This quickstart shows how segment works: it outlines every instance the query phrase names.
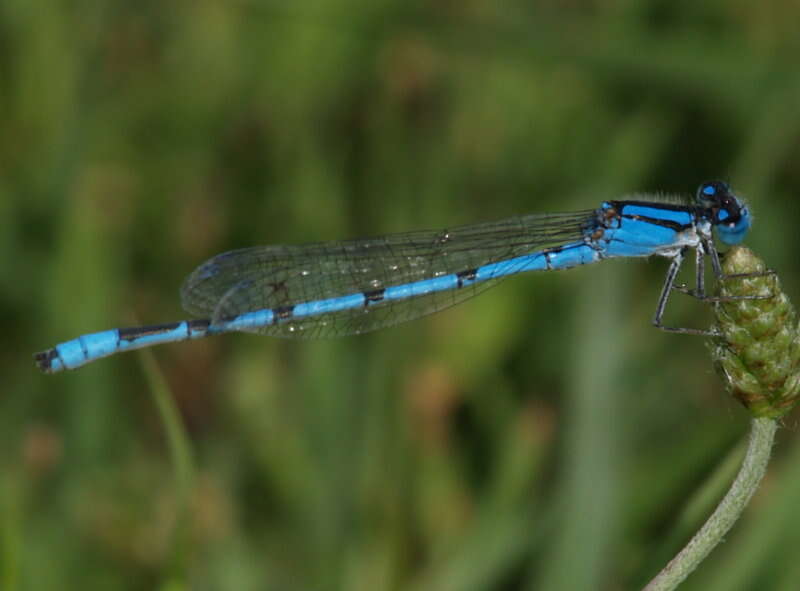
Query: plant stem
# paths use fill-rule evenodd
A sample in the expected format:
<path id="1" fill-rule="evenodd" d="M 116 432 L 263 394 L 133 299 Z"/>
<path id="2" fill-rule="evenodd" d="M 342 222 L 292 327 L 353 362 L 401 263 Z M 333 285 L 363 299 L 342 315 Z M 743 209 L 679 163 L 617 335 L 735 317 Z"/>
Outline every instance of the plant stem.
<path id="1" fill-rule="evenodd" d="M 741 468 L 730 489 L 711 516 L 689 542 L 643 590 L 648 591 L 666 591 L 675 589 L 702 561 L 722 539 L 739 517 L 757 488 L 765 473 L 771 450 L 777 425 L 776 421 L 770 418 L 753 418 L 748 448 Z"/>

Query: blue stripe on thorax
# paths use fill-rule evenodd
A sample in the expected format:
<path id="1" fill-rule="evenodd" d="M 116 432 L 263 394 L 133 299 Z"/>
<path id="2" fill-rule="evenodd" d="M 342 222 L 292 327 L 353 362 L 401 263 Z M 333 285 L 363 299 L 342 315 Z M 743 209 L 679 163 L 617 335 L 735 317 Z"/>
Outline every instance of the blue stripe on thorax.
<path id="1" fill-rule="evenodd" d="M 600 242 L 605 243 L 604 256 L 617 257 L 649 256 L 663 252 L 675 247 L 681 240 L 680 233 L 695 227 L 697 215 L 695 208 L 668 204 L 658 204 L 630 201 L 605 202 L 600 210 L 604 212 L 613 212 L 614 216 L 609 222 Z"/>
<path id="2" fill-rule="evenodd" d="M 648 204 L 640 202 L 618 202 L 620 206 L 617 211 L 624 217 L 631 216 L 638 216 L 650 219 L 655 221 L 659 220 L 672 223 L 680 226 L 687 227 L 691 225 L 695 219 L 696 215 L 694 208 L 684 207 L 666 204 L 662 205 L 656 204 Z"/>
<path id="3" fill-rule="evenodd" d="M 661 247 L 668 247 L 674 244 L 679 232 L 672 228 L 653 224 L 645 221 L 633 219 L 622 219 L 619 229 L 607 230 L 604 235 L 605 239 L 610 240 L 609 247 L 615 242 L 627 244 L 632 247 L 638 247 L 653 254 Z"/>

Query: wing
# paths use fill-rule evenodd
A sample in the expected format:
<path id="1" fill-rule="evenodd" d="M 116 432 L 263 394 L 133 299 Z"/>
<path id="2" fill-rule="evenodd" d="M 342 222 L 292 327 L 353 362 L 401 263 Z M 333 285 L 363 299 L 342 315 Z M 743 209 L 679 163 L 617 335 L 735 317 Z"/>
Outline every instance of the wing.
<path id="1" fill-rule="evenodd" d="M 376 290 L 464 271 L 515 257 L 548 247 L 580 240 L 594 224 L 595 210 L 574 213 L 519 216 L 496 222 L 463 226 L 449 230 L 413 232 L 359 240 L 315 243 L 295 246 L 261 246 L 226 252 L 203 263 L 185 281 L 181 293 L 184 308 L 192 314 L 211 317 L 214 323 L 251 311 L 270 309 Z M 496 284 L 501 278 L 474 283 L 459 289 L 429 293 L 402 300 L 386 300 L 372 303 L 366 307 L 289 320 L 252 330 L 261 334 L 298 338 L 325 338 L 367 332 L 430 314 L 460 302 Z"/>

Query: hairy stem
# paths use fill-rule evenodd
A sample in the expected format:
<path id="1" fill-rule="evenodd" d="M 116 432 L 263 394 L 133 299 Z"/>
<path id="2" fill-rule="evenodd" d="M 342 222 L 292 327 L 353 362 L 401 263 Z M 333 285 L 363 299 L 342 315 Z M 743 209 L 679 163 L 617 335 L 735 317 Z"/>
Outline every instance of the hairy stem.
<path id="1" fill-rule="evenodd" d="M 645 591 L 665 591 L 675 589 L 705 558 L 723 538 L 739 517 L 757 488 L 764 475 L 768 463 L 777 425 L 775 420 L 768 418 L 753 418 L 747 452 L 740 470 L 730 489 L 711 516 L 689 542 L 645 588 Z"/>

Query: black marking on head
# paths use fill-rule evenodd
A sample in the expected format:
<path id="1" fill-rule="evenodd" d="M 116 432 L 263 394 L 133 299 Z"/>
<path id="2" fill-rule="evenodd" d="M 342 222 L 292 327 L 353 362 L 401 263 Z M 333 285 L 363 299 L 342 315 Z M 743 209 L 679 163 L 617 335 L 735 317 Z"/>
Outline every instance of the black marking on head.
<path id="1" fill-rule="evenodd" d="M 365 300 L 363 305 L 367 306 L 371 303 L 375 303 L 383 300 L 385 293 L 385 288 L 368 291 L 363 293 Z"/>
<path id="2" fill-rule="evenodd" d="M 715 200 L 728 195 L 733 195 L 729 185 L 722 181 L 709 181 L 702 184 L 698 188 L 696 196 L 697 201 L 702 204 L 709 200 Z"/>
<path id="3" fill-rule="evenodd" d="M 456 273 L 457 281 L 457 287 L 459 288 L 463 287 L 464 281 L 475 281 L 477 274 L 477 268 L 474 268 Z"/>
<path id="4" fill-rule="evenodd" d="M 747 215 L 746 207 L 737 198 L 728 184 L 722 181 L 711 181 L 701 184 L 697 191 L 696 198 L 699 205 L 710 210 L 709 218 L 713 224 L 724 224 L 732 228 L 741 220 L 743 213 Z"/>
<path id="5" fill-rule="evenodd" d="M 293 315 L 294 306 L 284 306 L 280 307 L 276 307 L 273 311 L 277 320 L 283 320 L 290 319 Z"/>

